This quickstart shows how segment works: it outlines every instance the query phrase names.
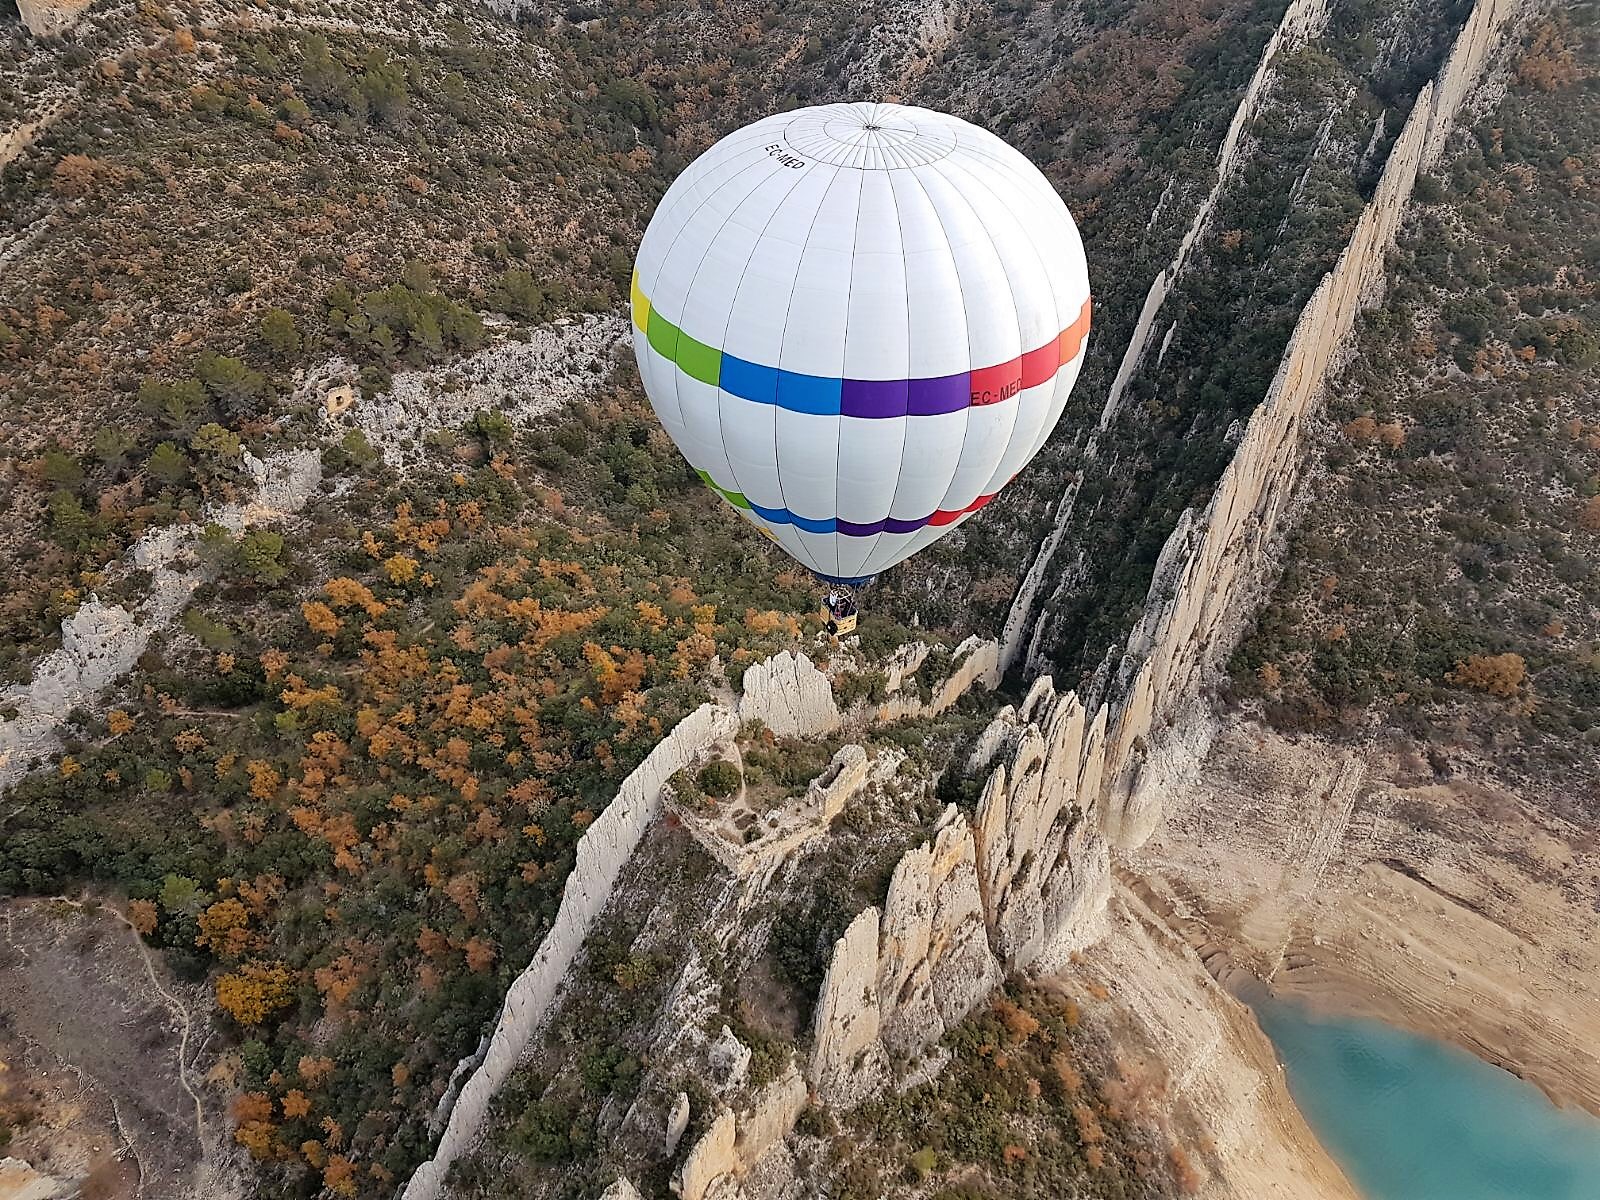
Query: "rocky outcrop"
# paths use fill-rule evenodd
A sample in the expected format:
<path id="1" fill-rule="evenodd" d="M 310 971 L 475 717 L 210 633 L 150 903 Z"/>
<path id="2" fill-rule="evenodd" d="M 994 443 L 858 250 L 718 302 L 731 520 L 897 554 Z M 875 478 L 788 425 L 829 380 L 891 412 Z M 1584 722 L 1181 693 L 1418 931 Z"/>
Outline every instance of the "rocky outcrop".
<path id="1" fill-rule="evenodd" d="M 858 794 L 867 783 L 870 760 L 864 748 L 858 745 L 851 744 L 840 748 L 821 775 L 811 782 L 807 791 L 807 801 L 819 823 L 825 825 L 841 812 L 848 801 Z"/>
<path id="2" fill-rule="evenodd" d="M 1104 713 L 1090 724 L 1075 693 L 1058 696 L 1047 678 L 1034 686 L 1020 709 L 1004 708 L 979 741 L 1004 758 L 989 774 L 973 825 L 953 805 L 941 815 L 931 842 L 905 853 L 894 870 L 883 908 L 863 911 L 837 943 L 817 1003 L 810 1075 L 820 1100 L 845 1108 L 862 1099 L 882 1070 L 879 1044 L 902 1060 L 912 1059 L 981 1004 L 1009 971 L 1052 968 L 1097 935 L 1109 889 L 1109 854 L 1091 810 L 1102 771 Z"/>
<path id="3" fill-rule="evenodd" d="M 832 732 L 840 727 L 842 718 L 827 677 L 805 656 L 792 650 L 780 653 L 747 669 L 743 677 L 743 694 L 739 702 L 739 716 L 742 721 L 759 720 L 777 736 L 809 737 Z"/>
<path id="4" fill-rule="evenodd" d="M 459 428 L 480 412 L 498 413 L 519 424 L 590 395 L 597 381 L 590 365 L 603 364 L 628 335 L 628 321 L 613 312 L 539 326 L 517 340 L 504 340 L 438 368 L 397 372 L 387 392 L 329 412 L 335 427 L 359 429 L 390 465 L 405 469 L 422 464 L 431 453 L 426 438 L 434 430 Z"/>
<path id="5" fill-rule="evenodd" d="M 248 498 L 240 503 L 208 507 L 203 524 L 167 527 L 145 534 L 129 552 L 134 567 L 150 572 L 150 584 L 144 601 L 133 608 L 105 604 L 93 595 L 62 622 L 62 646 L 41 658 L 30 681 L 0 693 L 0 708 L 16 714 L 0 725 L 0 791 L 9 788 L 38 760 L 59 749 L 59 728 L 73 709 L 93 706 L 100 693 L 133 668 L 154 635 L 178 616 L 207 575 L 194 556 L 194 545 L 205 524 L 216 524 L 237 535 L 252 526 L 288 517 L 301 509 L 321 481 L 320 457 L 314 450 L 275 456 L 264 462 L 246 455 L 246 466 L 254 485 Z"/>
<path id="6" fill-rule="evenodd" d="M 62 34 L 76 24 L 82 13 L 90 5 L 90 0 L 17 0 L 19 13 L 24 24 L 35 36 L 42 37 Z"/>
<path id="7" fill-rule="evenodd" d="M 1137 323 L 1110 388 L 1100 421 L 1100 430 L 1107 430 L 1120 407 L 1123 393 L 1132 380 L 1154 337 L 1157 316 L 1182 272 L 1190 252 L 1209 226 L 1212 211 L 1244 157 L 1240 147 L 1245 129 L 1255 117 L 1278 55 L 1319 35 L 1328 21 L 1328 0 L 1291 0 L 1278 26 L 1267 43 L 1228 128 L 1218 154 L 1216 176 L 1209 193 L 1196 212 L 1171 262 L 1151 284 Z M 1164 341 L 1171 338 L 1173 327 L 1169 326 Z"/>
<path id="8" fill-rule="evenodd" d="M 619 1178 L 601 1194 L 600 1200 L 643 1200 L 642 1195 L 627 1178 Z"/>
<path id="9" fill-rule="evenodd" d="M 439 1196 L 448 1167 L 475 1141 L 492 1098 L 517 1064 L 544 1017 L 596 917 L 608 901 L 622 869 L 660 810 L 662 791 L 669 777 L 693 761 L 706 747 L 735 735 L 739 720 L 724 706 L 705 704 L 682 720 L 625 780 L 618 793 L 581 838 L 554 925 L 545 936 L 531 963 L 510 987 L 482 1063 L 464 1085 L 432 1158 L 417 1168 L 403 1192 L 405 1200 L 427 1200 Z"/>
<path id="10" fill-rule="evenodd" d="M 975 686 L 990 690 L 998 686 L 1001 676 L 999 642 L 974 635 L 963 641 L 954 652 L 954 666 L 949 676 L 934 688 L 930 699 L 925 702 L 917 695 L 899 694 L 904 679 L 918 668 L 926 654 L 916 657 L 914 666 L 902 666 L 889 677 L 895 686 L 886 689 L 891 693 L 876 712 L 877 720 L 884 723 L 915 717 L 937 715 L 945 711 Z M 901 663 L 898 654 L 891 667 Z"/>
<path id="11" fill-rule="evenodd" d="M 878 908 L 868 908 L 856 917 L 837 941 L 820 990 L 814 1017 L 813 1050 L 809 1074 L 814 1089 L 830 1102 L 846 1104 L 859 1097 L 870 1083 L 861 1059 L 878 1041 L 880 1026 L 878 995 L 880 916 Z"/>
<path id="12" fill-rule="evenodd" d="M 808 1100 L 805 1080 L 793 1065 L 779 1078 L 761 1091 L 743 1117 L 737 1117 L 730 1108 L 721 1109 L 706 1134 L 692 1147 L 671 1185 L 679 1200 L 703 1200 L 714 1192 L 725 1195 L 736 1181 L 756 1166 L 767 1153 L 788 1135 Z"/>
<path id="13" fill-rule="evenodd" d="M 1194 762 L 1204 745 L 1184 744 L 1181 753 L 1152 754 L 1152 744 L 1195 743 L 1196 722 L 1176 719 L 1193 707 L 1205 677 L 1226 660 L 1271 578 L 1284 513 L 1298 480 L 1303 454 L 1302 427 L 1345 349 L 1359 312 L 1382 295 L 1386 261 L 1420 170 L 1437 161 L 1462 103 L 1475 85 L 1517 4 L 1516 0 L 1479 0 L 1437 79 L 1423 89 L 1392 150 L 1375 193 L 1358 220 L 1349 244 L 1302 311 L 1268 394 L 1253 416 L 1204 513 L 1181 520 L 1164 549 L 1143 617 L 1130 636 L 1119 677 L 1123 692 L 1109 735 L 1103 828 L 1120 846 L 1137 846 L 1151 834 L 1161 816 L 1161 795 L 1173 763 Z"/>
<path id="14" fill-rule="evenodd" d="M 1290 0 L 1276 30 L 1268 41 L 1231 120 L 1218 154 L 1216 176 L 1209 194 L 1197 210 L 1171 262 L 1152 283 L 1110 389 L 1097 430 L 1092 431 L 1083 453 L 1090 461 L 1098 456 L 1099 434 L 1108 427 L 1120 407 L 1122 395 L 1133 378 L 1155 334 L 1157 318 L 1186 263 L 1190 251 L 1208 227 L 1216 203 L 1242 160 L 1241 144 L 1267 86 L 1275 60 L 1285 50 L 1315 36 L 1326 24 L 1329 0 Z M 1056 507 L 1053 527 L 1040 546 L 1017 591 L 1002 630 L 1000 664 L 1004 672 L 1019 664 L 1032 626 L 1035 601 L 1072 516 L 1083 474 L 1068 481 Z M 1036 646 L 1027 646 L 1027 662 L 1033 661 Z M 1152 226 L 1166 198 L 1165 193 L 1150 221 Z M 1033 631 L 1035 642 L 1042 631 L 1042 625 Z"/>
<path id="15" fill-rule="evenodd" d="M 987 941 L 973 834 L 965 818 L 952 805 L 941 817 L 934 841 L 904 855 L 891 878 L 880 927 L 877 988 L 880 1032 L 886 1048 L 907 1058 L 938 1039 L 983 1000 L 1001 981 L 1001 968 Z"/>
<path id="16" fill-rule="evenodd" d="M 39 1172 L 19 1158 L 0 1158 L 0 1197 L 4 1200 L 68 1200 L 81 1194 L 82 1180 L 64 1179 Z"/>
<path id="17" fill-rule="evenodd" d="M 738 1166 L 735 1150 L 737 1133 L 735 1117 L 731 1109 L 724 1107 L 717 1115 L 708 1131 L 693 1145 L 673 1181 L 673 1192 L 683 1200 L 702 1200 L 716 1181 L 735 1172 Z"/>

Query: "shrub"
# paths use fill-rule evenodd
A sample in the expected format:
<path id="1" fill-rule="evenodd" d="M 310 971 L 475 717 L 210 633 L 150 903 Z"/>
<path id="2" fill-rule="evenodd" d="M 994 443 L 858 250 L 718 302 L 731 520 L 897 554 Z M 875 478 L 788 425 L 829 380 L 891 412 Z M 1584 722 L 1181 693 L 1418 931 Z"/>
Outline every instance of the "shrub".
<path id="1" fill-rule="evenodd" d="M 725 760 L 718 760 L 704 766 L 698 774 L 699 786 L 705 795 L 718 799 L 727 798 L 736 792 L 743 780 L 737 767 Z"/>

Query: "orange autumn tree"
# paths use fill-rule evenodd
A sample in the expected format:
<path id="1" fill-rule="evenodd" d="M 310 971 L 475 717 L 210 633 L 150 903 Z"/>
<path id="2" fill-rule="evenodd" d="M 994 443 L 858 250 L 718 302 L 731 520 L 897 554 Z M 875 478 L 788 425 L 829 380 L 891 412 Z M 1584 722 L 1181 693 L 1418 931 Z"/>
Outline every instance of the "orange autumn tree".
<path id="1" fill-rule="evenodd" d="M 236 972 L 224 974 L 217 980 L 216 989 L 217 1002 L 235 1021 L 244 1026 L 257 1026 L 294 1002 L 293 976 L 287 965 L 281 962 L 254 960 L 245 964 Z"/>

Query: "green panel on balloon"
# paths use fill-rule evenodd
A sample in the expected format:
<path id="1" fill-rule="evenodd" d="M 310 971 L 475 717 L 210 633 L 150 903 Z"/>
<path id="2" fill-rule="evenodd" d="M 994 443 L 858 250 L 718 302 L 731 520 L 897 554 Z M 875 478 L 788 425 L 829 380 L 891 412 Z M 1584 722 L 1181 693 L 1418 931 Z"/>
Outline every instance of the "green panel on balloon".
<path id="1" fill-rule="evenodd" d="M 677 346 L 676 362 L 684 373 L 702 382 L 715 386 L 719 383 L 722 357 L 721 351 L 698 341 L 680 331 Z"/>
<path id="2" fill-rule="evenodd" d="M 647 336 L 650 345 L 659 353 L 670 361 L 675 359 L 680 333 L 679 329 L 652 307 L 649 313 Z"/>

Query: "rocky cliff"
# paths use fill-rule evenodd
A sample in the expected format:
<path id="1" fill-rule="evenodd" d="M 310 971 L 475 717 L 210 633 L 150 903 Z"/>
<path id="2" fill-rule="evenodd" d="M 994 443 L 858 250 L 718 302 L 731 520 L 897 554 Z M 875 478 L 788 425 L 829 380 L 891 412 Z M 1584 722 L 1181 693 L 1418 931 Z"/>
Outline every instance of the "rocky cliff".
<path id="1" fill-rule="evenodd" d="M 522 1057 L 578 953 L 589 930 L 610 897 L 620 871 L 660 811 L 662 791 L 669 777 L 716 743 L 733 738 L 739 719 L 726 707 L 707 703 L 682 720 L 626 779 L 613 800 L 579 840 L 575 866 L 567 880 L 555 922 L 531 962 L 509 989 L 482 1060 L 461 1090 L 433 1155 L 415 1171 L 402 1194 L 408 1200 L 439 1196 L 447 1169 L 476 1139 L 492 1099 Z"/>
<path id="2" fill-rule="evenodd" d="M 130 551 L 132 567 L 151 573 L 148 595 L 132 608 L 103 602 L 93 596 L 62 622 L 62 645 L 39 661 L 30 682 L 0 692 L 0 707 L 15 713 L 0 725 L 0 792 L 12 786 L 36 760 L 59 748 L 58 730 L 72 709 L 93 704 L 103 690 L 131 670 L 155 634 L 176 619 L 207 575 L 199 566 L 192 551 L 203 525 L 169 526 L 146 534 Z M 249 527 L 289 517 L 301 509 L 321 481 L 321 461 L 316 451 L 297 451 L 262 461 L 247 457 L 246 463 L 255 486 L 243 502 L 210 507 L 205 514 L 205 523 L 218 525 L 237 535 Z"/>
<path id="3" fill-rule="evenodd" d="M 1347 247 L 1302 313 L 1267 398 L 1255 413 L 1208 507 L 1184 515 L 1162 552 L 1144 616 L 1129 637 L 1119 676 L 1120 698 L 1088 715 L 1075 694 L 1057 695 L 1049 678 L 1037 679 L 1019 710 L 1004 709 L 981 738 L 968 770 L 991 768 L 971 828 L 954 809 L 944 816 L 936 844 L 910 851 L 896 869 L 882 915 L 869 908 L 839 941 L 817 1005 L 811 1078 L 823 1100 L 852 1104 L 870 1087 L 878 1045 L 889 1043 L 902 1055 L 915 1054 L 982 1001 L 1006 972 L 1058 968 L 1073 950 L 1097 939 L 1110 890 L 1108 843 L 1135 847 L 1154 831 L 1171 776 L 1203 755 L 1208 725 L 1193 714 L 1208 672 L 1225 659 L 1274 568 L 1274 544 L 1300 473 L 1303 423 L 1317 401 L 1362 308 L 1382 293 L 1384 262 L 1420 170 L 1433 162 L 1516 6 L 1515 0 L 1480 0 L 1437 79 L 1423 90 Z M 975 876 L 979 904 L 963 901 Z M 981 915 L 983 938 L 975 942 L 973 928 Z"/>
<path id="4" fill-rule="evenodd" d="M 1518 6 L 1516 0 L 1479 0 L 1436 80 L 1423 89 L 1390 155 L 1374 195 L 1357 222 L 1350 241 L 1301 314 L 1268 394 L 1248 423 L 1244 436 L 1203 513 L 1186 515 L 1165 546 L 1142 620 L 1131 633 L 1119 672 L 1122 691 L 1113 720 L 1102 823 L 1106 834 L 1120 845 L 1136 846 L 1150 835 L 1160 818 L 1163 780 L 1204 752 L 1195 722 L 1177 719 L 1198 699 L 1205 676 L 1227 658 L 1274 571 L 1276 546 L 1304 456 L 1302 428 L 1338 362 L 1360 311 L 1383 293 L 1386 260 L 1419 173 L 1437 160 L 1456 118 Z"/>

